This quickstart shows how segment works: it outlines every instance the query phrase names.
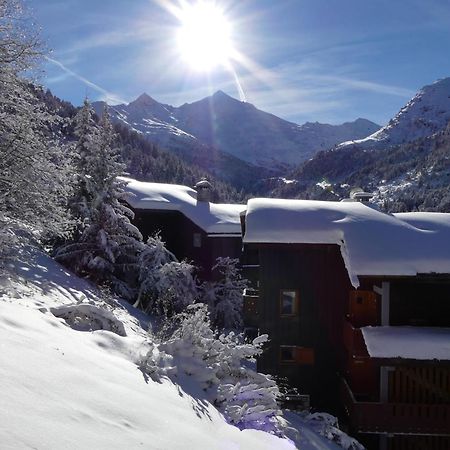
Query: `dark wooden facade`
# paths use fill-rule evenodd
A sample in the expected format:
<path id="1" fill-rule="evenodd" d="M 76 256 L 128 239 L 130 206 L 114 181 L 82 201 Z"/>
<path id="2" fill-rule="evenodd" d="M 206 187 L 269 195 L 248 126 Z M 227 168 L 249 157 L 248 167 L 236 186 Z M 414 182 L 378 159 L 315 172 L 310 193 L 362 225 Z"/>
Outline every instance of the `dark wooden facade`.
<path id="1" fill-rule="evenodd" d="M 335 396 L 338 389 L 336 376 L 342 349 L 338 344 L 342 337 L 344 318 L 344 309 L 348 300 L 348 293 L 351 288 L 338 245 L 266 244 L 246 245 L 245 251 L 258 254 L 259 299 L 258 304 L 258 325 L 260 333 L 267 333 L 270 337 L 270 344 L 258 362 L 258 370 L 288 378 L 292 383 L 301 388 L 302 392 L 311 394 L 315 406 L 329 405 L 331 396 Z M 298 292 L 298 307 L 294 314 L 284 315 L 281 310 L 280 297 L 283 290 L 292 290 Z M 295 347 L 295 358 L 289 361 L 282 355 L 286 347 Z"/>
<path id="2" fill-rule="evenodd" d="M 243 251 L 250 256 L 250 266 L 259 281 L 254 283 L 259 295 L 256 309 L 259 332 L 269 334 L 270 343 L 258 363 L 258 370 L 287 378 L 305 394 L 311 394 L 312 406 L 338 414 L 347 422 L 350 430 L 371 449 L 388 448 L 395 450 L 426 448 L 430 450 L 450 449 L 450 361 L 441 361 L 370 358 L 360 327 L 385 325 L 402 326 L 450 327 L 450 278 L 446 276 L 386 277 L 360 277 L 361 286 L 356 290 L 351 284 L 338 245 L 298 244 L 246 244 Z M 291 314 L 283 314 L 280 296 L 282 291 L 297 295 L 298 301 Z M 384 284 L 389 286 L 389 307 L 386 314 L 379 288 Z M 248 299 L 255 303 L 254 295 Z"/>
<path id="3" fill-rule="evenodd" d="M 382 325 L 382 298 L 372 290 L 383 283 L 389 283 L 389 312 L 384 318 L 390 326 L 439 327 L 450 328 L 450 281 L 448 276 L 434 276 L 361 278 L 361 286 L 349 299 L 347 318 L 344 324 L 344 346 L 346 355 L 341 384 L 341 396 L 352 430 L 361 434 L 368 448 L 411 449 L 426 448 L 430 450 L 450 449 L 450 361 L 440 361 L 421 359 L 387 358 L 371 358 L 368 353 L 360 327 L 366 325 L 377 326 Z"/>
<path id="4" fill-rule="evenodd" d="M 179 260 L 186 259 L 194 264 L 198 269 L 198 276 L 203 280 L 209 280 L 212 276 L 211 268 L 215 265 L 217 257 L 226 257 L 239 258 L 242 250 L 242 241 L 241 236 L 220 234 L 217 237 L 212 234 L 208 234 L 180 212 L 168 210 L 144 210 L 134 209 L 135 217 L 133 222 L 138 228 L 143 235 L 145 240 L 158 231 L 166 246 Z"/>

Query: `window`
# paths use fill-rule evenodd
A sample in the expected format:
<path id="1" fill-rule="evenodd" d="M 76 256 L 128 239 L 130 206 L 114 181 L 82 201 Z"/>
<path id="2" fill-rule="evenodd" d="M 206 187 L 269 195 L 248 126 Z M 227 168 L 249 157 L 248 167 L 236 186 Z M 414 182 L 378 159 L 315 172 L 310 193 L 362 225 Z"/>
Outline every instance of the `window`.
<path id="1" fill-rule="evenodd" d="M 309 347 L 292 346 L 284 345 L 280 345 L 280 352 L 279 356 L 281 364 L 294 364 L 306 366 L 311 366 L 315 364 L 315 352 L 313 348 Z"/>
<path id="2" fill-rule="evenodd" d="M 298 291 L 294 290 L 281 290 L 280 295 L 280 316 L 292 316 L 298 314 L 299 304 L 299 298 Z"/>
<path id="3" fill-rule="evenodd" d="M 296 347 L 294 346 L 280 346 L 280 362 L 285 363 L 289 362 L 290 363 L 295 363 L 296 359 Z"/>
<path id="4" fill-rule="evenodd" d="M 202 244 L 202 237 L 200 233 L 194 233 L 193 236 L 193 247 L 197 248 L 201 248 Z"/>

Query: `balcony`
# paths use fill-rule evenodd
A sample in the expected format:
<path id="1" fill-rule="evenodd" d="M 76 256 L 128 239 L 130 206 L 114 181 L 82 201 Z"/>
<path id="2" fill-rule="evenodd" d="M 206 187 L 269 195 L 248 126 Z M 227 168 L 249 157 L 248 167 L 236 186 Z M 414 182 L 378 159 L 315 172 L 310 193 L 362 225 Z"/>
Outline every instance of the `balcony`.
<path id="1" fill-rule="evenodd" d="M 356 400 L 349 386 L 346 381 L 342 378 L 340 387 L 341 393 L 341 399 L 347 412 L 350 424 L 354 431 L 366 433 L 417 434 L 442 435 L 450 436 L 450 405 L 446 404 L 418 404 L 396 403 L 365 402 Z"/>

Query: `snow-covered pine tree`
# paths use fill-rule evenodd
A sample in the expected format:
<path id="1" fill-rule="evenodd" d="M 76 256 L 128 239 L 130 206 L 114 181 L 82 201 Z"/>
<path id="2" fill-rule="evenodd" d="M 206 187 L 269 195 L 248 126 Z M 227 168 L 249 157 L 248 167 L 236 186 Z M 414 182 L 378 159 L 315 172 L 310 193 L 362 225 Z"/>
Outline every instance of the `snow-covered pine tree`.
<path id="1" fill-rule="evenodd" d="M 77 139 L 74 151 L 74 164 L 75 168 L 74 179 L 74 195 L 69 204 L 72 213 L 78 222 L 78 231 L 80 234 L 89 222 L 95 189 L 94 181 L 91 174 L 95 168 L 92 164 L 96 157 L 96 153 L 100 145 L 100 134 L 94 118 L 94 112 L 87 97 L 83 105 L 74 118 L 74 133 Z"/>
<path id="2" fill-rule="evenodd" d="M 244 291 L 248 286 L 248 280 L 242 278 L 238 265 L 240 260 L 227 257 L 218 257 L 212 271 L 219 273 L 219 277 L 218 281 L 206 282 L 202 285 L 203 297 L 203 301 L 208 304 L 210 310 L 212 323 L 220 329 L 239 330 L 242 328 L 242 318 L 243 296 Z"/>
<path id="3" fill-rule="evenodd" d="M 193 275 L 194 267 L 185 261 L 179 262 L 175 256 L 166 247 L 158 234 L 149 238 L 144 248 L 140 254 L 138 263 L 139 269 L 139 278 L 138 282 L 139 286 L 138 296 L 134 306 L 139 307 L 146 312 L 151 312 L 160 316 L 167 317 L 175 313 L 179 313 L 188 305 L 193 303 L 198 295 L 198 287 L 195 279 Z"/>
<path id="4" fill-rule="evenodd" d="M 201 382 L 211 401 L 215 403 L 228 421 L 242 429 L 247 428 L 259 429 L 276 434 L 281 432 L 280 412 L 277 402 L 279 391 L 275 381 L 269 376 L 256 372 L 247 364 L 262 352 L 262 347 L 268 339 L 267 335 L 260 336 L 250 343 L 243 342 L 243 337 L 232 332 L 220 334 L 213 330 L 207 306 L 199 303 L 187 307 L 185 311 L 176 317 L 178 326 L 170 338 L 159 346 L 158 350 L 171 357 L 171 365 L 176 366 L 179 373 L 183 372 Z M 146 363 L 154 373 L 159 371 L 154 364 Z M 161 374 L 167 374 L 162 369 Z"/>
<path id="5" fill-rule="evenodd" d="M 52 124 L 54 120 L 43 103 L 36 96 L 36 88 L 22 75 L 24 71 L 32 72 L 41 53 L 38 42 L 32 29 L 28 29 L 29 22 L 22 12 L 20 2 L 13 0 L 0 0 L 0 240 L 3 244 L 17 237 L 17 229 L 21 228 L 38 239 L 67 233 L 69 228 L 69 218 L 65 206 L 70 187 L 67 176 L 69 172 L 60 148 L 53 135 Z"/>
<path id="6" fill-rule="evenodd" d="M 119 153 L 114 144 L 115 137 L 107 109 L 105 110 L 97 130 L 89 126 L 80 129 L 89 134 L 89 136 L 79 135 L 89 145 L 79 146 L 85 153 L 78 158 L 78 163 L 84 165 L 80 169 L 82 182 L 78 186 L 84 190 L 78 194 L 81 199 L 84 194 L 86 199 L 84 211 L 87 215 L 84 228 L 77 242 L 61 246 L 55 257 L 74 269 L 77 273 L 89 277 L 100 284 L 106 283 L 119 295 L 130 300 L 135 297 L 135 275 L 138 269 L 138 257 L 143 248 L 142 236 L 138 230 L 130 221 L 133 217 L 133 212 L 121 202 L 126 196 L 126 183 L 117 178 L 123 173 L 124 166 L 119 160 Z M 88 103 L 82 108 L 91 108 Z M 86 117 L 91 114 L 85 111 Z"/>

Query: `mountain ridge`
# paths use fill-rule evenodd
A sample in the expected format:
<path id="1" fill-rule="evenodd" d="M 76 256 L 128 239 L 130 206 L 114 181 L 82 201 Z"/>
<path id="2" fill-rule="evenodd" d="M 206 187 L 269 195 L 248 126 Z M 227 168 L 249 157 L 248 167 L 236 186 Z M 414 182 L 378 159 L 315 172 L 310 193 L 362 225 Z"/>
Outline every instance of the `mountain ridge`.
<path id="1" fill-rule="evenodd" d="M 360 119 L 340 125 L 321 124 L 317 122 L 300 125 L 287 121 L 267 112 L 260 110 L 250 103 L 238 100 L 219 90 L 212 95 L 191 103 L 186 103 L 178 107 L 160 103 L 145 93 L 130 103 L 110 106 L 112 118 L 128 126 L 169 150 L 181 152 L 180 147 L 188 146 L 190 152 L 195 152 L 197 147 L 205 146 L 214 149 L 218 152 L 228 154 L 254 166 L 281 172 L 289 167 L 308 159 L 319 150 L 331 147 L 349 138 L 354 139 L 368 136 L 381 127 L 366 119 Z M 98 114 L 103 108 L 104 102 L 96 102 L 92 105 Z"/>
<path id="2" fill-rule="evenodd" d="M 437 80 L 433 83 L 425 86 L 419 90 L 415 96 L 383 127 L 371 135 L 363 139 L 344 142 L 337 147 L 342 148 L 355 145 L 365 149 L 377 149 L 388 146 L 397 145 L 416 140 L 416 139 L 428 136 L 443 129 L 450 119 L 450 77 Z"/>
<path id="3" fill-rule="evenodd" d="M 367 138 L 356 142 L 346 142 L 331 149 L 320 152 L 286 176 L 271 182 L 269 195 L 276 197 L 321 199 L 326 200 L 339 200 L 348 196 L 352 188 L 359 187 L 374 193 L 374 201 L 381 207 L 390 212 L 412 211 L 416 210 L 450 212 L 450 195 L 448 189 L 450 178 L 450 78 L 445 78 L 424 87 L 412 98 L 386 126 Z"/>

